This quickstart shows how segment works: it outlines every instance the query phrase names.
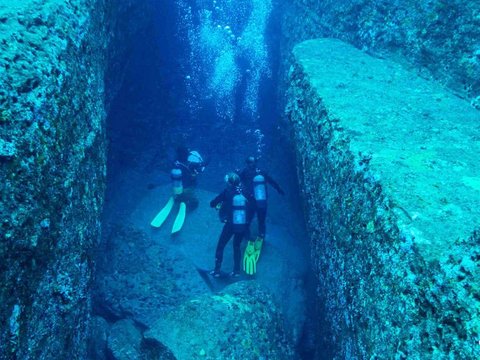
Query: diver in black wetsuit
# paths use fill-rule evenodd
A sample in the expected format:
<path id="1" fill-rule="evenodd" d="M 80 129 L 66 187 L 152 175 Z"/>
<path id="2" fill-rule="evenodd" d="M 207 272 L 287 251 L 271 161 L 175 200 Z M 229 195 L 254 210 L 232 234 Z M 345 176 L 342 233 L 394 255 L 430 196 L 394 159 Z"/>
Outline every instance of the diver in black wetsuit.
<path id="1" fill-rule="evenodd" d="M 257 159 L 250 155 L 246 160 L 246 167 L 239 173 L 240 179 L 245 188 L 245 196 L 247 197 L 249 206 L 247 224 L 250 224 L 255 214 L 257 214 L 258 224 L 258 238 L 265 239 L 266 227 L 267 201 L 267 192 L 266 185 L 270 184 L 280 195 L 284 195 L 285 193 L 274 179 L 265 172 L 257 167 Z"/>
<path id="2" fill-rule="evenodd" d="M 233 235 L 234 267 L 230 276 L 236 277 L 240 275 L 240 257 L 241 259 L 240 246 L 241 242 L 245 235 L 247 228 L 247 200 L 243 194 L 243 187 L 240 181 L 240 177 L 235 173 L 228 173 L 225 178 L 227 184 L 227 188 L 212 200 L 209 205 L 213 208 L 217 208 L 218 205 L 222 205 L 220 211 L 222 222 L 224 222 L 224 226 L 217 244 L 215 256 L 215 269 L 209 273 L 214 277 L 220 277 L 220 271 L 223 258 L 224 248 Z"/>

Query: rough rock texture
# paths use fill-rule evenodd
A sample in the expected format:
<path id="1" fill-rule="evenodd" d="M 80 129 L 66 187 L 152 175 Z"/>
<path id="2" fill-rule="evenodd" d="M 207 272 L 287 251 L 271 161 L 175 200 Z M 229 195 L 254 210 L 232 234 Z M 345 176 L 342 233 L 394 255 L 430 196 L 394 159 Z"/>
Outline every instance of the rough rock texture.
<path id="1" fill-rule="evenodd" d="M 85 358 L 86 340 L 90 303 L 89 297 L 92 269 L 91 251 L 99 235 L 99 214 L 103 200 L 105 165 L 104 109 L 103 102 L 104 36 L 103 0 L 88 0 L 0 2 L 0 45 L 2 56 L 0 61 L 0 163 L 1 190 L 0 215 L 0 274 L 0 359 L 19 359 Z"/>
<path id="2" fill-rule="evenodd" d="M 284 48 L 284 58 L 288 57 L 295 44 L 303 40 L 321 37 L 334 37 L 339 38 L 369 52 L 397 58 L 399 62 L 407 62 L 424 73 L 425 77 L 429 73 L 446 85 L 470 98 L 473 105 L 480 108 L 480 25 L 480 1 L 450 0 L 417 1 L 413 0 L 372 0 L 334 1 L 296 0 L 291 2 L 285 2 L 282 34 L 285 38 L 282 44 Z"/>
<path id="3" fill-rule="evenodd" d="M 138 330 L 132 320 L 124 319 L 113 324 L 110 331 L 110 335 L 108 339 L 108 348 L 114 358 L 119 360 L 140 359 L 141 355 L 141 345 L 142 335 L 139 329 Z"/>
<path id="4" fill-rule="evenodd" d="M 106 16 L 109 20 L 108 25 L 112 35 L 108 52 L 108 66 L 105 78 L 108 116 L 107 121 L 107 133 L 110 140 L 108 158 L 108 183 L 114 177 L 120 176 L 126 167 L 137 167 L 148 173 L 154 166 L 167 165 L 166 145 L 178 146 L 179 136 L 172 126 L 181 120 L 178 108 L 183 108 L 185 104 L 181 101 L 183 94 L 178 91 L 182 86 L 183 77 L 175 80 L 174 73 L 178 77 L 178 57 L 181 57 L 181 42 L 176 29 L 175 2 L 143 0 L 108 1 Z"/>
<path id="5" fill-rule="evenodd" d="M 110 326 L 107 321 L 103 318 L 98 316 L 93 316 L 91 319 L 91 336 L 89 340 L 88 357 L 92 359 L 99 360 L 107 360 L 107 340 L 110 334 Z"/>
<path id="6" fill-rule="evenodd" d="M 105 75 L 106 87 L 106 100 L 107 110 L 110 110 L 110 106 L 125 84 L 125 77 L 135 52 L 137 44 L 141 39 L 146 42 L 150 43 L 149 29 L 151 28 L 155 13 L 152 8 L 152 2 L 148 0 L 125 0 L 123 1 L 108 1 L 105 5 L 105 18 L 109 20 L 106 24 L 110 37 L 109 45 L 107 49 L 108 65 Z"/>
<path id="7" fill-rule="evenodd" d="M 272 298 L 253 281 L 242 281 L 226 287 L 222 293 L 194 298 L 182 304 L 164 318 L 160 319 L 153 327 L 144 334 L 145 338 L 151 341 L 157 341 L 167 346 L 178 359 L 278 359 L 296 359 L 293 350 L 284 329 L 282 317 Z"/>
<path id="8" fill-rule="evenodd" d="M 111 325 L 103 318 L 98 316 L 93 316 L 91 322 L 91 337 L 89 342 L 88 355 L 87 359 L 101 360 L 114 359 L 118 360 L 125 359 L 162 360 L 175 359 L 169 350 L 157 342 L 148 341 L 143 338 L 143 332 L 144 328 L 130 319 L 122 319 L 115 322 Z"/>
<path id="9" fill-rule="evenodd" d="M 131 318 L 143 326 L 150 327 L 154 322 L 178 304 L 189 298 L 210 291 L 197 274 L 195 266 L 173 248 L 155 242 L 152 237 L 132 226 L 111 225 L 105 230 L 104 237 L 105 244 L 101 248 L 98 267 L 101 271 L 97 275 L 94 303 L 96 311 L 108 319 L 114 319 Z"/>
<path id="10" fill-rule="evenodd" d="M 304 193 L 305 209 L 311 240 L 313 260 L 318 277 L 318 291 L 328 326 L 327 334 L 321 334 L 328 344 L 332 344 L 330 358 L 478 358 L 480 354 L 480 294 L 478 284 L 480 273 L 476 264 L 480 259 L 480 244 L 478 207 L 476 203 L 480 193 L 477 162 L 480 112 L 471 108 L 468 103 L 446 92 L 438 84 L 421 79 L 392 62 L 373 58 L 339 40 L 321 39 L 301 43 L 293 50 L 296 62 L 290 73 L 291 85 L 288 96 L 287 115 L 291 121 L 297 147 L 298 173 Z"/>

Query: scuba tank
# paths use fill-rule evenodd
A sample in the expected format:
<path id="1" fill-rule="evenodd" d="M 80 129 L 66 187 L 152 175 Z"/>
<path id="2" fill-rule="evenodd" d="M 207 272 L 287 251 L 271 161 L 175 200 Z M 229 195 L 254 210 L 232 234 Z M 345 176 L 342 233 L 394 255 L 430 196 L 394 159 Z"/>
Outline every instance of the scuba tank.
<path id="1" fill-rule="evenodd" d="M 266 207 L 267 194 L 266 189 L 266 183 L 265 178 L 263 175 L 259 174 L 253 178 L 254 198 L 255 198 L 257 207 L 262 208 Z"/>
<path id="2" fill-rule="evenodd" d="M 182 170 L 178 168 L 175 168 L 171 170 L 171 175 L 173 190 L 174 195 L 179 195 L 183 193 L 182 171 Z"/>
<path id="3" fill-rule="evenodd" d="M 232 210 L 233 214 L 232 218 L 233 230 L 236 234 L 237 233 L 244 231 L 246 226 L 247 206 L 247 199 L 240 193 L 233 196 L 232 203 Z"/>

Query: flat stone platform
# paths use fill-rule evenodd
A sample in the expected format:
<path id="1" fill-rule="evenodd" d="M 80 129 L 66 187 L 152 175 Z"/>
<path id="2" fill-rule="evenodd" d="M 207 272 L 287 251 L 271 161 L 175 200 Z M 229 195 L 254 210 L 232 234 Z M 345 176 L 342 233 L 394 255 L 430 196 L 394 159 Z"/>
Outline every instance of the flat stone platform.
<path id="1" fill-rule="evenodd" d="M 454 95 L 437 83 L 423 79 L 393 62 L 372 57 L 346 43 L 333 39 L 316 39 L 300 43 L 293 50 L 298 64 L 302 67 L 311 85 L 317 92 L 331 120 L 335 119 L 338 125 L 336 131 L 344 131 L 351 141 L 350 150 L 356 155 L 371 157 L 370 168 L 378 176 L 386 195 L 393 201 L 400 228 L 413 236 L 425 259 L 436 259 L 448 253 L 449 244 L 458 239 L 467 239 L 480 224 L 480 112 L 471 107 L 468 102 Z"/>

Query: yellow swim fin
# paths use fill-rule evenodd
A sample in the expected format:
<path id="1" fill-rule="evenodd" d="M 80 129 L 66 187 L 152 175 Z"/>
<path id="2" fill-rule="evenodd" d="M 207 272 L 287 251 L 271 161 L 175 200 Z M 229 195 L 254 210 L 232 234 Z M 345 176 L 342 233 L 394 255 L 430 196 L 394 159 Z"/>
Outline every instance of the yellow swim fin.
<path id="1" fill-rule="evenodd" d="M 249 275 L 252 275 L 256 273 L 256 269 L 255 250 L 254 241 L 248 241 L 247 246 L 244 253 L 243 264 L 243 268 L 245 272 Z"/>
<path id="2" fill-rule="evenodd" d="M 261 237 L 257 237 L 254 244 L 254 250 L 255 248 L 254 254 L 255 258 L 255 262 L 258 262 L 261 252 L 262 248 L 263 242 L 264 239 Z"/>
<path id="3" fill-rule="evenodd" d="M 156 227 L 160 227 L 164 222 L 170 213 L 174 203 L 174 198 L 170 197 L 168 201 L 164 207 L 162 209 L 155 217 L 151 222 L 151 226 Z"/>
<path id="4" fill-rule="evenodd" d="M 179 210 L 174 222 L 171 232 L 171 234 L 178 233 L 176 232 L 180 231 L 184 223 L 186 212 L 186 204 L 183 202 L 181 202 L 179 208 Z"/>

